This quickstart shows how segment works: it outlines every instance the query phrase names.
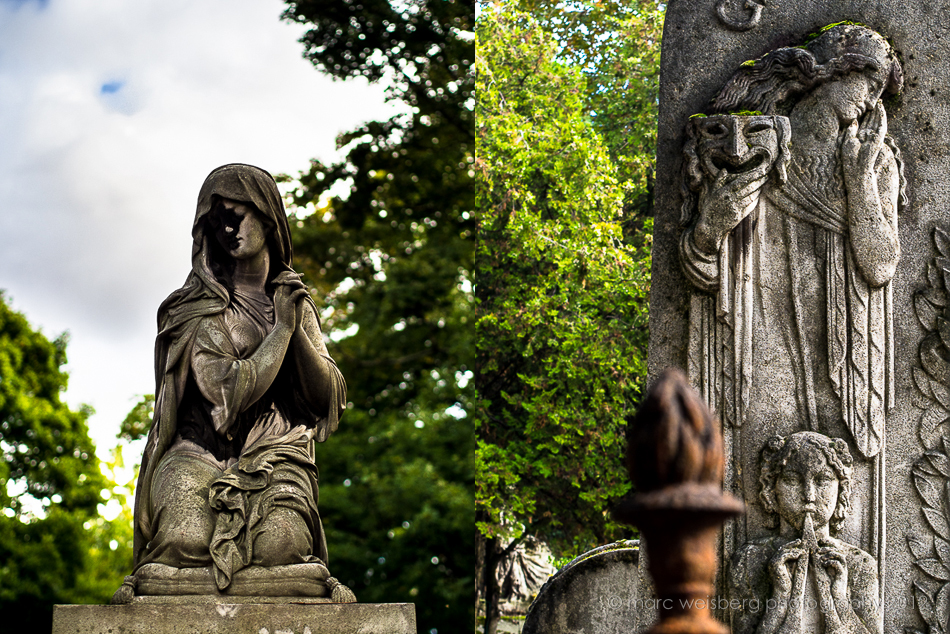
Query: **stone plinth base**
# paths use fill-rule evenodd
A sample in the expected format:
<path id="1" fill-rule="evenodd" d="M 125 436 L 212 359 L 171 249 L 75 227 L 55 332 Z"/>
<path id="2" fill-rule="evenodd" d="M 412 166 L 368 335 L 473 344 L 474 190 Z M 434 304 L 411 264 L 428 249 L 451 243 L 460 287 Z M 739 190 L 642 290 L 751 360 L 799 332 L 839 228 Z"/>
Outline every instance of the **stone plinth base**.
<path id="1" fill-rule="evenodd" d="M 53 617 L 53 634 L 416 634 L 415 608 L 413 604 L 341 604 L 301 602 L 299 598 L 287 598 L 281 603 L 277 597 L 268 597 L 267 602 L 246 603 L 250 598 L 242 597 L 242 602 L 209 601 L 203 602 L 196 596 L 191 603 L 184 597 L 176 597 L 174 602 L 145 598 L 130 605 L 110 606 L 76 605 L 55 605 Z"/>

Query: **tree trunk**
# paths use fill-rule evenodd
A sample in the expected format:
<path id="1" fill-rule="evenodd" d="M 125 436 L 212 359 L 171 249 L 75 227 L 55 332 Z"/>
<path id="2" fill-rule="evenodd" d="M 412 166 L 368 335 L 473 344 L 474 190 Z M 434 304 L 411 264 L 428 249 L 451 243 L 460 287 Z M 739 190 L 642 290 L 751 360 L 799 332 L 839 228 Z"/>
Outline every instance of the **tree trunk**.
<path id="1" fill-rule="evenodd" d="M 497 630 L 500 619 L 500 589 L 497 577 L 497 568 L 502 558 L 500 545 L 497 537 L 485 538 L 485 547 L 483 575 L 483 590 L 485 606 L 485 634 L 497 634 Z"/>

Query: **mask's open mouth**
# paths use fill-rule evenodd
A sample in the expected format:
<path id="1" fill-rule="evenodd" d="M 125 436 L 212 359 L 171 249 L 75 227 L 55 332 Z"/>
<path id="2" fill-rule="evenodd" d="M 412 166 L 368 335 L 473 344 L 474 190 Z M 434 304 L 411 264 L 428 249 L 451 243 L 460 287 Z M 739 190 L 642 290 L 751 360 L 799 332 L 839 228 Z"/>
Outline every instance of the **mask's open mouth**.
<path id="1" fill-rule="evenodd" d="M 718 171 L 725 170 L 729 173 L 735 174 L 748 172 L 760 167 L 769 159 L 767 153 L 760 151 L 753 151 L 750 155 L 748 154 L 742 157 L 729 157 L 724 154 L 718 153 L 712 156 L 712 164 Z"/>

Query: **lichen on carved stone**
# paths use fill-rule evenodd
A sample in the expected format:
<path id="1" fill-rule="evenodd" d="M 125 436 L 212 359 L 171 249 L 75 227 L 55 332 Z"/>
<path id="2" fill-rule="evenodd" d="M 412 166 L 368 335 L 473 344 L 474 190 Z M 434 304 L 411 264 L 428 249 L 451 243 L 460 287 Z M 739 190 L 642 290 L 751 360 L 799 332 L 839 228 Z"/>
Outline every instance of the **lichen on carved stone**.
<path id="1" fill-rule="evenodd" d="M 880 634 L 879 578 L 875 558 L 861 549 L 835 537 L 850 510 L 853 460 L 845 441 L 812 432 L 799 432 L 787 437 L 770 438 L 761 452 L 759 500 L 766 513 L 777 520 L 777 534 L 748 543 L 735 555 L 729 575 L 731 597 L 740 608 L 733 610 L 733 629 L 736 634 L 769 634 L 809 632 L 860 634 Z"/>

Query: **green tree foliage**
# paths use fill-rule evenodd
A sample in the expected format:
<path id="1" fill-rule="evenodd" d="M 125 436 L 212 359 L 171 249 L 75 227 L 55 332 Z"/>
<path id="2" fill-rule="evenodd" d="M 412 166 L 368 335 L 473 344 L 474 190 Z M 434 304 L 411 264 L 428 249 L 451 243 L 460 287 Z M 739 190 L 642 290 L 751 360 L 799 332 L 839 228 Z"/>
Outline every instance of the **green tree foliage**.
<path id="1" fill-rule="evenodd" d="M 642 197 L 652 182 L 656 137 L 656 113 L 659 91 L 660 41 L 665 5 L 652 0 L 575 0 L 565 3 L 548 0 L 521 0 L 519 6 L 558 42 L 557 60 L 581 71 L 586 84 L 585 110 L 591 115 L 591 124 L 601 137 L 618 171 L 617 176 L 627 192 Z"/>
<path id="2" fill-rule="evenodd" d="M 628 487 L 622 461 L 624 418 L 634 410 L 645 373 L 650 255 L 652 221 L 644 213 L 652 169 L 653 136 L 630 137 L 636 129 L 655 127 L 655 104 L 641 107 L 613 102 L 634 95 L 651 100 L 653 75 L 640 82 L 630 75 L 639 63 L 627 54 L 638 47 L 657 46 L 657 42 L 640 42 L 648 15 L 617 13 L 598 3 L 586 13 L 565 17 L 546 3 L 525 3 L 538 17 L 531 17 L 512 3 L 486 6 L 477 22 L 477 163 L 480 220 L 476 275 L 479 309 L 476 336 L 479 407 L 477 411 L 477 525 L 479 532 L 479 591 L 486 604 L 487 631 L 493 632 L 498 615 L 495 567 L 523 535 L 532 534 L 547 542 L 558 555 L 573 555 L 621 533 L 604 512 Z M 646 121 L 612 122 L 610 118 L 636 116 Z M 605 51 L 616 39 L 615 60 Z M 626 86 L 611 96 L 608 89 Z"/>
<path id="3" fill-rule="evenodd" d="M 134 496 L 134 485 L 138 470 L 138 464 L 131 470 L 126 470 L 123 452 L 124 446 L 121 444 L 112 449 L 110 460 L 100 462 L 100 468 L 109 483 L 104 493 L 108 505 L 99 507 L 100 512 L 98 516 L 84 523 L 84 545 L 87 555 L 87 561 L 78 578 L 77 585 L 79 591 L 74 603 L 108 603 L 126 575 L 132 571 L 133 519 L 132 503 Z"/>
<path id="4" fill-rule="evenodd" d="M 0 447 L 3 453 L 0 470 L 0 623 L 11 631 L 21 632 L 49 630 L 53 603 L 78 603 L 107 599 L 115 586 L 103 597 L 95 592 L 105 574 L 109 578 L 108 565 L 90 551 L 90 538 L 85 529 L 94 527 L 102 491 L 109 483 L 102 473 L 86 426 L 89 409 L 72 410 L 60 400 L 68 378 L 61 368 L 66 362 L 66 336 L 51 341 L 31 327 L 23 315 L 13 310 L 0 292 Z"/>
<path id="5" fill-rule="evenodd" d="M 331 570 L 364 601 L 414 601 L 420 632 L 452 632 L 475 619 L 471 596 L 475 563 L 470 531 L 474 521 L 474 440 L 468 415 L 473 395 L 473 311 L 470 280 L 473 252 L 474 210 L 473 13 L 469 3 L 441 0 L 309 1 L 288 2 L 285 18 L 308 25 L 303 52 L 319 70 L 339 78 L 363 77 L 387 82 L 390 98 L 404 105 L 404 113 L 385 121 L 371 121 L 338 139 L 346 158 L 333 166 L 316 162 L 290 184 L 295 266 L 317 291 L 331 352 L 346 378 L 351 405 L 338 431 L 316 451 L 321 474 L 321 512 L 327 532 Z"/>
<path id="6" fill-rule="evenodd" d="M 120 430 L 116 437 L 127 444 L 147 437 L 149 431 L 153 420 L 155 399 L 154 395 L 148 394 L 142 396 L 120 425 Z"/>

